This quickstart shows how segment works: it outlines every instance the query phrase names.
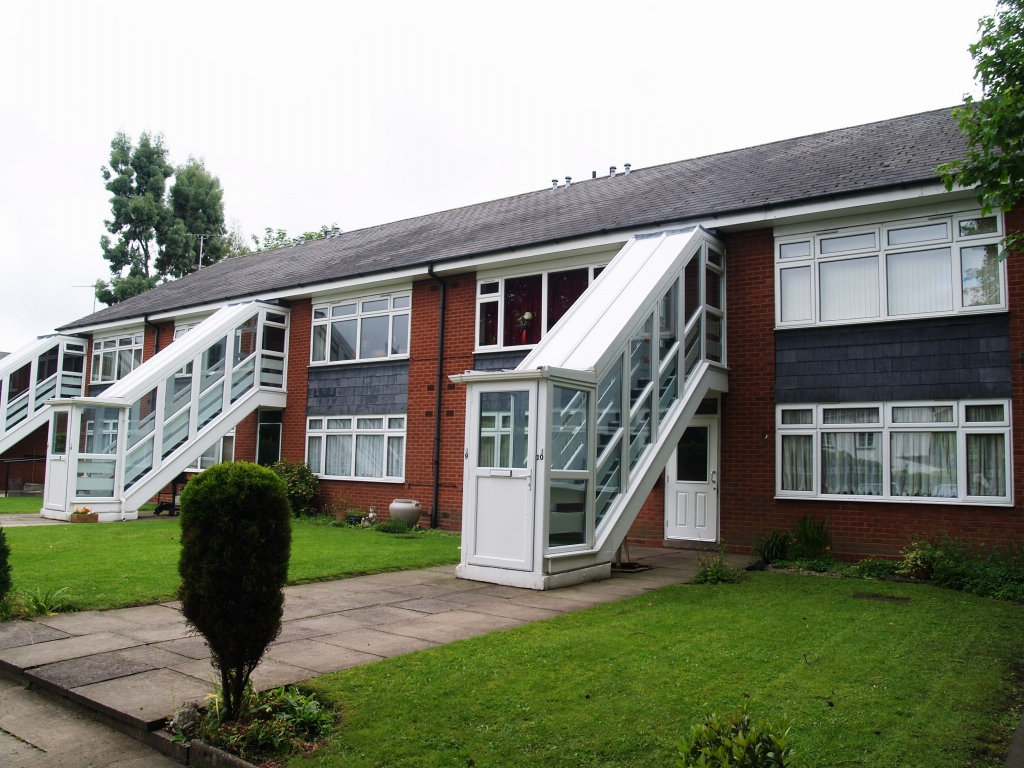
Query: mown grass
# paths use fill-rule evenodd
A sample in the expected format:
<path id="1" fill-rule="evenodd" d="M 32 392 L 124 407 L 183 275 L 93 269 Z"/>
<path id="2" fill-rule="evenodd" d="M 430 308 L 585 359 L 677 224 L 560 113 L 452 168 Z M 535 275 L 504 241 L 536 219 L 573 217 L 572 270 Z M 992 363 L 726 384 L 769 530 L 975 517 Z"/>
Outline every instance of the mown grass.
<path id="1" fill-rule="evenodd" d="M 679 737 L 699 718 L 703 703 L 723 712 L 745 703 L 755 717 L 791 716 L 800 758 L 815 758 L 820 765 L 955 767 L 1001 765 L 1019 717 L 1018 667 L 1023 657 L 1024 607 L 933 587 L 764 573 L 750 575 L 737 585 L 670 587 L 635 598 L 318 678 L 315 690 L 342 707 L 343 717 L 328 746 L 290 765 L 354 767 L 526 766 L 674 767 Z M 864 592 L 911 598 L 907 605 L 854 598 Z"/>
<path id="2" fill-rule="evenodd" d="M 0 515 L 5 514 L 38 514 L 42 506 L 42 498 L 37 496 L 35 497 L 0 497 Z"/>
<path id="3" fill-rule="evenodd" d="M 77 609 L 102 609 L 174 600 L 179 582 L 177 570 L 180 530 L 177 517 L 126 523 L 88 524 L 10 528 L 5 531 L 10 547 L 15 591 L 70 587 L 71 604 Z M 304 583 L 377 572 L 418 568 L 458 562 L 460 537 L 436 532 L 396 536 L 358 528 L 322 526 L 300 519 L 294 522 L 289 583 Z"/>

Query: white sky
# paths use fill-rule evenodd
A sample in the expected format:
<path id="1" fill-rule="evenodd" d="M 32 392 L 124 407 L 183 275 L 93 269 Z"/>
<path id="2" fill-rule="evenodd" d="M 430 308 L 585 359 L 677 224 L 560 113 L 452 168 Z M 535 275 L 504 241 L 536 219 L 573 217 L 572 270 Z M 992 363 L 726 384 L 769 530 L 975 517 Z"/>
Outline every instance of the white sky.
<path id="1" fill-rule="evenodd" d="M 116 130 L 163 132 L 173 164 L 196 154 L 223 183 L 228 223 L 236 218 L 248 234 L 270 226 L 297 233 L 335 222 L 347 230 L 550 186 L 550 179 L 607 174 L 609 165 L 641 167 L 952 105 L 975 89 L 967 46 L 977 38 L 977 18 L 994 12 L 995 0 L 861 0 L 857 2 L 555 2 L 209 2 L 3 3 L 0 11 L 0 350 L 8 351 L 93 310 L 92 290 L 72 287 L 110 276 L 98 245 L 110 204 L 99 171 Z"/>

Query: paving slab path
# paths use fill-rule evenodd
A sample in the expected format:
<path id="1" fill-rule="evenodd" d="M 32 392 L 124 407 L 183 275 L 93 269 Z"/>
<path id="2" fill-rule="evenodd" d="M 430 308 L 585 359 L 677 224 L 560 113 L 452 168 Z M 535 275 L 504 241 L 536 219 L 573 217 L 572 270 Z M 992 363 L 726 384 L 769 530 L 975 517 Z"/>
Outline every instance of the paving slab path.
<path id="1" fill-rule="evenodd" d="M 691 580 L 697 569 L 697 551 L 633 547 L 633 559 L 653 568 L 638 573 L 614 574 L 611 579 L 542 592 L 456 579 L 454 566 L 386 573 L 285 588 L 283 629 L 252 676 L 255 687 L 264 690 L 394 656 L 521 625 Z M 210 663 L 210 653 L 203 640 L 190 634 L 175 602 L 105 611 L 90 611 L 0 623 L 0 674 L 38 688 L 48 696 L 97 713 L 100 717 L 143 733 L 160 730 L 177 707 L 189 700 L 204 700 L 218 678 Z M 734 566 L 745 565 L 748 558 L 735 558 Z"/>

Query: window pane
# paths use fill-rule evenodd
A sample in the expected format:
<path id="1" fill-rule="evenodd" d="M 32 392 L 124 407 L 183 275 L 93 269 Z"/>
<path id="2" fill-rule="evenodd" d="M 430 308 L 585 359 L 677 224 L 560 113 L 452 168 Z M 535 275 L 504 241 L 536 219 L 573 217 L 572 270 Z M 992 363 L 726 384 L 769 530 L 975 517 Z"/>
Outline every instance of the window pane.
<path id="1" fill-rule="evenodd" d="M 120 379 L 126 376 L 132 371 L 133 367 L 134 357 L 132 349 L 123 349 L 118 351 L 117 378 Z"/>
<path id="2" fill-rule="evenodd" d="M 486 295 L 497 294 L 499 291 L 499 282 L 490 282 L 488 283 L 481 283 L 479 291 L 481 295 Z"/>
<path id="3" fill-rule="evenodd" d="M 892 246 L 934 240 L 940 240 L 948 238 L 948 228 L 945 222 L 906 228 L 889 230 L 887 236 L 888 245 Z"/>
<path id="4" fill-rule="evenodd" d="M 28 391 L 31 385 L 31 363 L 27 363 L 10 374 L 8 385 L 8 397 L 10 403 L 18 397 Z"/>
<path id="5" fill-rule="evenodd" d="M 357 428 L 361 430 L 379 430 L 383 429 L 383 418 L 359 418 L 357 421 Z"/>
<path id="6" fill-rule="evenodd" d="M 480 422 L 478 467 L 525 468 L 527 463 L 529 393 L 525 391 L 481 393 L 480 408 L 481 417 Z"/>
<path id="7" fill-rule="evenodd" d="M 810 409 L 790 409 L 782 411 L 782 425 L 800 425 L 813 423 L 813 411 Z"/>
<path id="8" fill-rule="evenodd" d="M 1007 496 L 1005 457 L 1005 434 L 972 435 L 966 435 L 967 460 L 967 496 L 992 496 L 1003 497 Z"/>
<path id="9" fill-rule="evenodd" d="M 551 479 L 550 484 L 549 536 L 549 547 L 555 547 L 586 543 L 586 514 L 587 480 Z"/>
<path id="10" fill-rule="evenodd" d="M 588 466 L 587 458 L 588 444 L 587 436 L 588 426 L 588 393 L 582 391 L 555 386 L 553 390 L 552 417 L 552 438 L 551 467 L 555 470 L 586 470 Z"/>
<path id="11" fill-rule="evenodd" d="M 63 360 L 62 369 L 64 372 L 77 373 L 84 373 L 84 356 L 77 354 L 71 354 L 66 351 Z"/>
<path id="12" fill-rule="evenodd" d="M 708 263 L 712 264 L 721 268 L 722 264 L 722 255 L 713 249 L 709 247 L 707 250 L 707 254 L 706 256 Z"/>
<path id="13" fill-rule="evenodd" d="M 312 346 L 312 361 L 317 362 L 326 360 L 326 345 L 327 325 L 318 325 L 313 327 Z"/>
<path id="14" fill-rule="evenodd" d="M 355 477 L 383 477 L 383 465 L 384 435 L 356 434 Z"/>
<path id="15" fill-rule="evenodd" d="M 389 347 L 388 340 L 389 317 L 385 315 L 363 318 L 361 322 L 360 347 L 360 359 L 367 359 L 387 356 Z"/>
<path id="16" fill-rule="evenodd" d="M 820 253 L 824 255 L 852 250 L 859 250 L 863 249 L 874 248 L 876 243 L 874 232 L 822 239 L 820 242 Z"/>
<path id="17" fill-rule="evenodd" d="M 498 313 L 499 307 L 497 302 L 487 302 L 479 305 L 479 338 L 478 342 L 479 346 L 485 346 L 496 345 L 498 342 Z"/>
<path id="18" fill-rule="evenodd" d="M 699 252 L 693 256 L 684 269 L 684 304 L 685 316 L 687 323 L 701 307 L 700 296 L 700 263 Z"/>
<path id="19" fill-rule="evenodd" d="M 981 306 L 997 304 L 1001 302 L 999 255 L 999 247 L 995 245 L 961 248 L 961 261 L 963 280 L 963 306 Z"/>
<path id="20" fill-rule="evenodd" d="M 327 419 L 327 430 L 351 429 L 351 419 Z"/>
<path id="21" fill-rule="evenodd" d="M 600 525 L 611 505 L 621 492 L 621 451 L 617 442 L 615 447 L 609 452 L 604 464 L 599 467 L 597 475 L 595 519 L 595 527 Z"/>
<path id="22" fill-rule="evenodd" d="M 653 315 L 648 317 L 640 329 L 629 342 L 630 386 L 630 406 L 634 405 L 642 394 L 644 389 L 651 382 L 651 336 L 653 325 Z"/>
<path id="23" fill-rule="evenodd" d="M 189 403 L 191 399 L 192 380 L 191 371 L 185 373 L 178 371 L 167 378 L 165 388 L 165 399 L 164 418 L 167 419 Z"/>
<path id="24" fill-rule="evenodd" d="M 328 309 L 325 307 L 318 307 L 313 310 L 313 320 L 322 319 L 326 319 L 328 315 Z"/>
<path id="25" fill-rule="evenodd" d="M 589 277 L 589 268 L 548 273 L 548 301 L 547 328 L 550 330 L 575 302 L 588 287 Z"/>
<path id="26" fill-rule="evenodd" d="M 822 320 L 827 321 L 874 317 L 879 316 L 878 261 L 878 257 L 863 258 L 823 263 L 820 266 L 820 311 Z"/>
<path id="27" fill-rule="evenodd" d="M 700 321 L 698 320 L 688 333 L 685 342 L 684 354 L 685 376 L 688 378 L 701 359 L 701 344 L 702 334 Z"/>
<path id="28" fill-rule="evenodd" d="M 912 407 L 892 407 L 892 419 L 894 423 L 950 423 L 954 422 L 953 413 L 953 406 L 916 406 Z"/>
<path id="29" fill-rule="evenodd" d="M 666 415 L 678 397 L 678 366 L 679 354 L 675 353 L 660 375 L 659 386 L 659 424 L 663 421 Z"/>
<path id="30" fill-rule="evenodd" d="M 397 296 L 392 298 L 392 305 L 393 309 L 405 309 L 410 307 L 411 303 L 411 296 Z"/>
<path id="31" fill-rule="evenodd" d="M 389 306 L 389 299 L 385 298 L 386 299 L 381 299 L 362 302 L 362 312 L 375 312 L 388 310 Z"/>
<path id="32" fill-rule="evenodd" d="M 330 361 L 355 360 L 356 335 L 357 329 L 356 324 L 357 320 L 352 320 L 331 323 L 330 353 Z"/>
<path id="33" fill-rule="evenodd" d="M 782 322 L 806 321 L 812 319 L 811 290 L 811 266 L 780 270 L 780 286 L 781 318 Z"/>
<path id="34" fill-rule="evenodd" d="M 665 354 L 671 349 L 678 339 L 678 281 L 675 281 L 659 303 L 658 319 L 659 327 L 659 346 L 660 352 L 659 359 L 664 359 Z"/>
<path id="35" fill-rule="evenodd" d="M 998 231 L 997 220 L 995 216 L 989 217 L 961 220 L 959 223 L 959 236 L 964 237 L 986 234 L 993 234 Z"/>
<path id="36" fill-rule="evenodd" d="M 308 424 L 308 429 L 313 430 L 323 430 L 323 419 L 315 418 L 317 419 L 309 419 Z"/>
<path id="37" fill-rule="evenodd" d="M 952 292 L 951 249 L 945 248 L 907 253 L 887 255 L 888 295 L 888 310 L 891 315 L 901 315 L 952 310 Z"/>
<path id="38" fill-rule="evenodd" d="M 109 351 L 103 353 L 102 368 L 102 372 L 101 377 L 103 381 L 113 381 L 115 377 L 117 351 Z"/>
<path id="39" fill-rule="evenodd" d="M 43 381 L 57 372 L 57 367 L 59 351 L 59 346 L 55 346 L 38 357 L 36 381 L 39 382 Z"/>
<path id="40" fill-rule="evenodd" d="M 325 467 L 324 474 L 330 476 L 346 477 L 352 474 L 352 435 L 344 435 L 328 434 L 326 438 Z"/>
<path id="41" fill-rule="evenodd" d="M 51 454 L 56 455 L 62 455 L 66 453 L 67 449 L 67 437 L 69 413 L 66 411 L 59 411 L 54 414 L 52 430 L 51 449 Z"/>
<path id="42" fill-rule="evenodd" d="M 254 315 L 235 329 L 233 337 L 233 350 L 232 367 L 236 366 L 254 352 L 256 348 L 256 333 L 258 316 Z"/>
<path id="43" fill-rule="evenodd" d="M 708 450 L 709 428 L 705 426 L 697 427 L 688 427 L 684 432 L 677 446 L 677 480 L 683 482 L 708 482 Z"/>
<path id="44" fill-rule="evenodd" d="M 202 355 L 201 360 L 200 383 L 200 392 L 204 392 L 223 377 L 226 359 L 226 338 L 222 338 L 205 350 Z"/>
<path id="45" fill-rule="evenodd" d="M 992 405 L 966 405 L 965 412 L 966 421 L 971 423 L 984 422 L 1000 422 L 1004 421 L 1004 406 L 1000 404 Z"/>
<path id="46" fill-rule="evenodd" d="M 710 306 L 718 309 L 722 309 L 722 276 L 717 272 L 711 269 L 707 269 L 705 277 L 705 297 L 706 303 Z"/>
<path id="47" fill-rule="evenodd" d="M 630 470 L 632 470 L 651 442 L 651 397 L 649 394 L 631 420 L 630 429 L 630 439 L 629 452 Z"/>
<path id="48" fill-rule="evenodd" d="M 603 378 L 598 385 L 597 450 L 599 456 L 609 444 L 622 424 L 621 401 L 621 378 L 622 362 L 620 358 Z"/>
<path id="49" fill-rule="evenodd" d="M 317 435 L 308 437 L 307 450 L 307 462 L 315 474 L 322 474 L 322 458 L 321 453 L 323 440 L 322 436 Z"/>
<path id="50" fill-rule="evenodd" d="M 270 325 L 264 327 L 262 348 L 267 351 L 285 352 L 285 329 Z"/>
<path id="51" fill-rule="evenodd" d="M 512 346 L 539 343 L 541 335 L 541 319 L 542 275 L 505 279 L 504 311 L 504 346 Z"/>
<path id="52" fill-rule="evenodd" d="M 332 317 L 341 317 L 353 315 L 356 313 L 356 303 L 348 303 L 346 304 L 339 305 L 332 307 L 331 312 Z"/>
<path id="53" fill-rule="evenodd" d="M 76 480 L 76 496 L 89 498 L 100 497 L 112 497 L 114 490 L 114 475 L 116 463 L 114 460 L 97 460 L 79 459 L 77 463 Z"/>
<path id="54" fill-rule="evenodd" d="M 398 430 L 404 428 L 405 419 L 401 417 L 392 417 L 388 419 L 388 430 Z"/>
<path id="55" fill-rule="evenodd" d="M 803 241 L 801 242 L 780 244 L 780 259 L 786 259 L 793 258 L 810 257 L 811 253 L 811 245 L 809 241 Z"/>
<path id="56" fill-rule="evenodd" d="M 392 328 L 391 355 L 403 355 L 408 353 L 409 349 L 409 314 L 401 314 L 392 316 Z"/>
<path id="57" fill-rule="evenodd" d="M 822 433 L 822 469 L 821 489 L 824 494 L 882 495 L 882 462 L 881 433 L 865 433 Z"/>
<path id="58" fill-rule="evenodd" d="M 956 432 L 892 432 L 890 436 L 891 492 L 894 496 L 955 498 L 958 494 L 957 479 Z"/>
<path id="59" fill-rule="evenodd" d="M 813 435 L 782 435 L 782 468 L 781 485 L 783 491 L 813 491 Z"/>
<path id="60" fill-rule="evenodd" d="M 708 311 L 706 318 L 706 343 L 705 354 L 707 359 L 713 361 L 718 362 L 722 362 L 722 329 L 724 322 L 723 318 Z"/>
<path id="61" fill-rule="evenodd" d="M 879 423 L 879 415 L 878 408 L 874 407 L 868 408 L 827 408 L 823 410 L 823 424 L 846 424 Z"/>
<path id="62" fill-rule="evenodd" d="M 387 474 L 390 477 L 402 477 L 404 473 L 404 438 L 400 436 L 389 436 L 387 439 Z"/>

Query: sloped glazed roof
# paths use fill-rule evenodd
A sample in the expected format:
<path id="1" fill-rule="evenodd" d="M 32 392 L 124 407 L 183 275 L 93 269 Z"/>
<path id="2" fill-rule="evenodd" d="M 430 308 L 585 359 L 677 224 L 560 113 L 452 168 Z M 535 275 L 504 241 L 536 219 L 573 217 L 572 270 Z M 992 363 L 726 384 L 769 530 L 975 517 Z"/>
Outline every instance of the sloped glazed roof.
<path id="1" fill-rule="evenodd" d="M 344 233 L 340 236 L 227 260 L 65 325 L 64 330 L 321 283 L 621 229 L 717 215 L 823 197 L 853 194 L 877 188 L 934 181 L 937 165 L 962 156 L 966 145 L 948 108 L 633 171 L 630 175 L 586 180 L 558 190 L 546 189 Z"/>

